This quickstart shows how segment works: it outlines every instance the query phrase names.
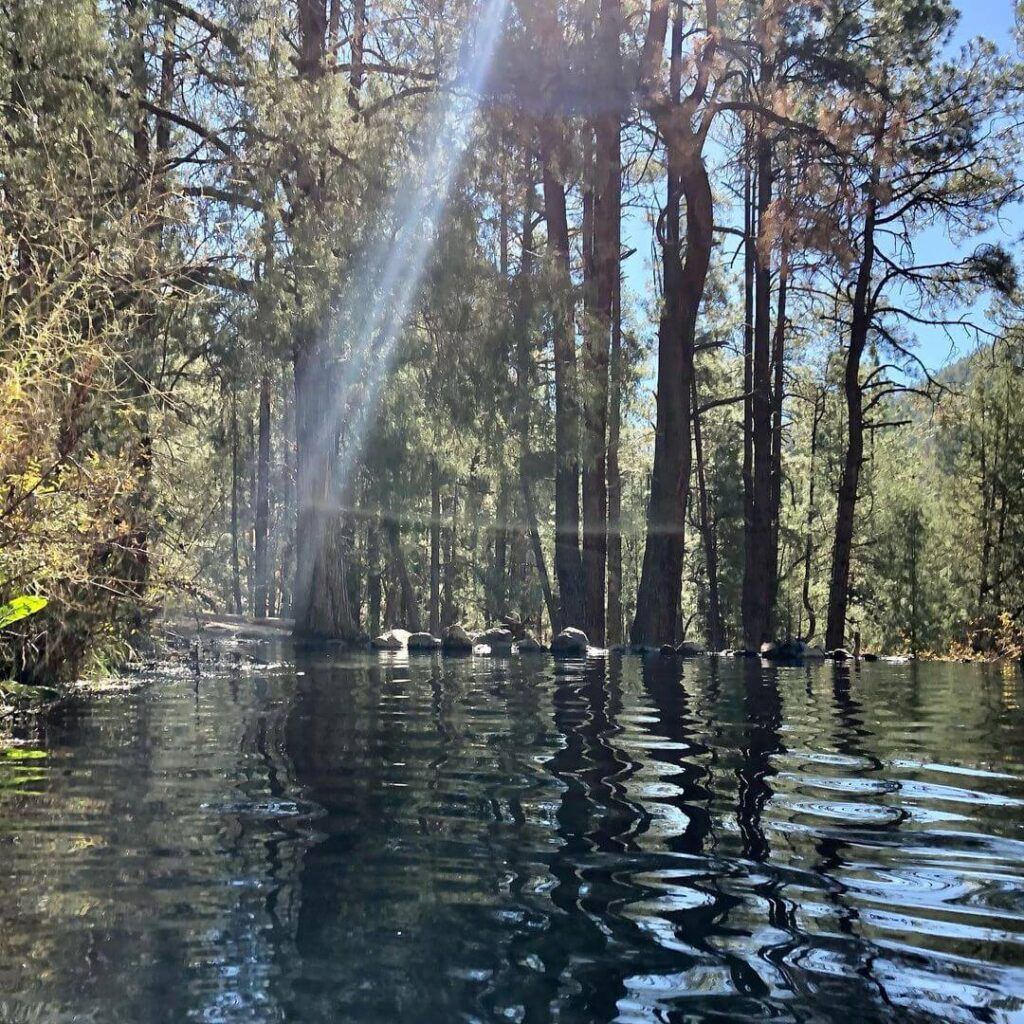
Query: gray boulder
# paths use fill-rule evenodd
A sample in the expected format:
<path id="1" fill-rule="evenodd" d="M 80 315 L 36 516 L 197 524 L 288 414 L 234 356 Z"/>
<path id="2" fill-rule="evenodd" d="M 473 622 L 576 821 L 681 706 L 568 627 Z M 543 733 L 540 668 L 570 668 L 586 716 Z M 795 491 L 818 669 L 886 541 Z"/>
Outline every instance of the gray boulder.
<path id="1" fill-rule="evenodd" d="M 770 660 L 784 662 L 801 662 L 805 660 L 820 659 L 825 658 L 825 652 L 819 648 L 808 645 L 804 640 L 795 638 L 788 638 L 777 642 L 763 644 L 761 648 L 761 657 Z"/>
<path id="2" fill-rule="evenodd" d="M 786 639 L 762 644 L 760 650 L 761 657 L 770 660 L 791 662 L 803 659 L 806 646 L 802 640 L 791 638 Z"/>
<path id="3" fill-rule="evenodd" d="M 407 641 L 407 646 L 410 651 L 432 651 L 441 647 L 442 641 L 428 632 L 418 632 L 410 635 Z"/>
<path id="4" fill-rule="evenodd" d="M 467 653 L 473 650 L 473 640 L 463 627 L 456 623 L 446 628 L 441 639 L 442 650 L 451 653 Z"/>
<path id="5" fill-rule="evenodd" d="M 391 629 L 376 637 L 371 642 L 371 646 L 376 649 L 381 650 L 400 650 L 405 647 L 410 635 L 407 630 Z"/>
<path id="6" fill-rule="evenodd" d="M 499 627 L 491 627 L 475 637 L 475 645 L 489 648 L 489 654 L 502 656 L 511 654 L 514 637 L 510 630 Z"/>
<path id="7" fill-rule="evenodd" d="M 689 658 L 701 656 L 705 654 L 704 648 L 699 644 L 689 641 L 684 641 L 675 648 L 677 656 L 685 658 Z"/>
<path id="8" fill-rule="evenodd" d="M 552 641 L 551 648 L 552 654 L 564 656 L 585 656 L 589 646 L 589 641 L 585 633 L 578 628 L 568 627 L 555 636 Z"/>

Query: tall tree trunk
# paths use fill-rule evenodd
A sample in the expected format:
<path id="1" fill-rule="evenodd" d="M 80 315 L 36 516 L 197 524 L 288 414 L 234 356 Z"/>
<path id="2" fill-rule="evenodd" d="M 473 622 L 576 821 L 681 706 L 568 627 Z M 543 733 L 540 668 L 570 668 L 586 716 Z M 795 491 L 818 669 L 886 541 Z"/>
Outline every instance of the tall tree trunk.
<path id="1" fill-rule="evenodd" d="M 499 621 L 507 611 L 508 590 L 507 581 L 508 543 L 509 536 L 508 521 L 510 510 L 510 502 L 509 487 L 503 474 L 498 485 L 498 498 L 496 508 L 496 522 L 493 533 L 494 543 L 493 572 L 493 587 L 491 595 L 492 610 L 491 621 Z"/>
<path id="2" fill-rule="evenodd" d="M 684 120 L 670 115 L 658 119 L 667 146 L 668 206 L 662 237 L 663 274 L 665 294 L 659 327 L 655 449 L 647 518 L 647 535 L 631 637 L 633 643 L 650 645 L 673 641 L 679 636 L 682 571 L 685 548 L 685 520 L 691 463 L 691 398 L 697 318 L 704 293 L 713 243 L 713 195 L 701 147 L 702 141 Z M 672 35 L 672 95 L 678 101 L 682 46 L 681 18 L 675 19 Z M 686 200 L 686 235 L 685 262 L 681 262 L 682 247 L 679 226 L 679 197 Z"/>
<path id="3" fill-rule="evenodd" d="M 309 636 L 355 639 L 357 632 L 350 605 L 342 519 L 334 493 L 333 474 L 335 447 L 333 436 L 325 441 L 323 418 L 335 399 L 333 377 L 323 343 L 300 329 L 295 356 L 296 469 L 297 513 L 296 540 L 296 573 L 293 603 L 296 633 Z"/>
<path id="4" fill-rule="evenodd" d="M 295 548 L 296 508 L 296 466 L 294 378 L 286 364 L 281 369 L 280 388 L 283 398 L 282 421 L 281 425 L 283 454 L 282 513 L 279 522 L 279 528 L 284 534 L 280 555 L 280 599 L 278 611 L 282 618 L 292 615 L 293 608 L 293 565 Z"/>
<path id="5" fill-rule="evenodd" d="M 573 308 L 573 289 L 570 270 L 570 250 L 565 191 L 558 167 L 562 138 L 561 127 L 549 121 L 542 128 L 543 186 L 549 248 L 557 283 L 553 314 L 553 327 L 555 391 L 555 572 L 559 589 L 560 618 L 563 625 L 580 625 L 584 620 L 583 595 L 583 566 L 580 548 L 580 422 Z"/>
<path id="6" fill-rule="evenodd" d="M 712 650 L 721 650 L 724 645 L 724 632 L 721 613 L 719 583 L 716 525 L 710 511 L 706 477 L 706 471 L 702 441 L 701 420 L 696 382 L 694 376 L 692 392 L 694 453 L 696 461 L 696 476 L 698 488 L 698 502 L 699 520 L 703 543 L 707 580 L 706 641 Z"/>
<path id="7" fill-rule="evenodd" d="M 493 584 L 487 588 L 488 621 L 496 621 L 507 612 L 508 590 L 507 572 L 509 540 L 509 520 L 511 512 L 510 487 L 504 466 L 499 468 L 498 490 L 493 531 L 494 550 L 492 576 Z M 509 183 L 507 171 L 509 155 L 509 139 L 503 132 L 501 142 L 501 161 L 502 169 L 499 204 L 499 275 L 503 286 L 508 287 L 509 279 L 510 223 Z M 502 361 L 508 362 L 516 358 L 507 345 L 502 345 Z M 513 393 L 511 404 L 512 419 L 516 418 L 514 409 L 516 398 Z M 510 313 L 513 303 L 509 301 Z"/>
<path id="8" fill-rule="evenodd" d="M 269 521 L 269 491 L 271 427 L 270 375 L 265 372 L 260 378 L 258 421 L 256 500 L 254 514 L 254 614 L 256 618 L 265 618 L 268 613 L 268 595 L 270 572 L 268 561 Z"/>
<path id="9" fill-rule="evenodd" d="M 813 528 L 816 511 L 815 502 L 815 481 L 818 431 L 825 412 L 825 392 L 815 393 L 810 448 L 810 461 L 808 473 L 808 483 L 807 512 L 805 528 L 804 573 L 802 592 L 802 602 L 808 617 L 807 627 L 803 637 L 809 641 L 815 636 L 817 626 L 816 615 L 811 599 L 811 588 L 813 541 Z"/>
<path id="10" fill-rule="evenodd" d="M 528 480 L 524 476 L 521 480 L 521 491 L 535 565 L 539 577 L 552 631 L 559 629 L 559 610 L 551 584 L 544 557 L 535 505 Z"/>
<path id="11" fill-rule="evenodd" d="M 770 459 L 770 510 L 771 536 L 769 548 L 768 577 L 769 584 L 768 603 L 770 609 L 776 609 L 779 584 L 779 559 L 781 516 L 783 416 L 785 393 L 785 350 L 788 280 L 787 253 L 783 247 L 780 263 L 776 319 L 773 339 L 772 362 L 773 383 L 772 390 L 772 421 Z M 770 621 L 774 631 L 774 616 Z"/>
<path id="12" fill-rule="evenodd" d="M 131 388 L 138 407 L 138 435 L 133 461 L 137 481 L 129 503 L 130 510 L 123 545 L 123 581 L 134 602 L 131 614 L 136 631 L 144 628 L 145 597 L 150 581 L 150 553 L 153 525 L 152 506 L 153 437 L 149 413 L 155 369 L 152 354 L 160 349 L 155 341 L 159 325 L 154 290 L 149 291 L 139 300 L 136 336 L 138 342 L 132 354 Z M 138 24 L 133 30 L 131 61 L 133 85 L 139 105 L 133 135 L 138 204 L 150 244 L 139 252 L 138 280 L 151 281 L 160 277 L 159 257 L 163 249 L 166 199 L 169 191 L 165 179 L 170 158 L 171 126 L 169 118 L 158 114 L 155 129 L 155 152 L 151 144 L 150 124 L 146 109 L 150 101 L 150 81 L 145 28 Z M 162 48 L 156 101 L 160 109 L 171 111 L 174 104 L 175 73 L 177 60 L 175 13 L 166 11 L 162 26 Z M 131 0 L 129 6 L 133 13 L 139 8 L 139 0 Z"/>
<path id="13" fill-rule="evenodd" d="M 756 574 L 756 555 L 753 535 L 755 519 L 754 500 L 753 390 L 754 386 L 754 320 L 756 217 L 755 208 L 756 194 L 753 170 L 753 130 L 749 127 L 745 133 L 744 150 L 744 302 L 743 359 L 743 459 L 742 464 L 744 557 L 741 596 L 741 623 L 744 642 L 747 642 L 747 624 L 751 618 L 751 608 L 757 599 L 753 590 Z"/>
<path id="14" fill-rule="evenodd" d="M 349 102 L 352 109 L 358 112 L 360 108 L 360 99 L 364 82 L 365 66 L 364 61 L 366 18 L 366 0 L 353 0 L 352 9 L 352 27 L 350 43 L 351 48 Z M 336 4 L 341 0 L 334 0 Z"/>
<path id="15" fill-rule="evenodd" d="M 346 501 L 342 519 L 341 532 L 346 571 L 346 581 L 349 605 L 354 633 L 358 634 L 360 629 L 362 572 L 359 562 L 357 526 L 357 520 L 350 501 Z"/>
<path id="16" fill-rule="evenodd" d="M 606 579 L 608 540 L 608 485 L 607 478 L 609 367 L 619 274 L 621 184 L 620 111 L 624 108 L 621 69 L 619 0 L 601 0 L 600 18 L 597 30 L 595 74 L 599 114 L 594 120 L 594 147 L 591 231 L 591 246 L 588 254 L 591 277 L 587 293 L 591 300 L 584 339 L 582 392 L 583 396 L 583 553 L 585 630 L 592 641 L 603 646 L 606 636 Z"/>
<path id="17" fill-rule="evenodd" d="M 1002 417 L 1002 437 L 995 464 L 998 468 L 997 479 L 999 495 L 999 511 L 997 519 L 994 555 L 992 597 L 996 613 L 1003 612 L 1004 560 L 1007 554 L 1006 531 L 1009 503 L 1007 480 L 1011 475 L 1007 464 L 1012 448 L 1010 433 L 1011 415 L 1011 403 L 1018 399 L 1016 393 L 1012 387 L 1009 375 L 1005 375 Z"/>
<path id="18" fill-rule="evenodd" d="M 402 626 L 412 632 L 419 632 L 421 628 L 418 602 L 402 546 L 398 520 L 390 516 L 385 523 L 385 531 L 388 541 L 400 588 L 402 611 Z"/>
<path id="19" fill-rule="evenodd" d="M 297 468 L 296 578 L 294 596 L 295 631 L 300 634 L 353 640 L 358 635 L 350 603 L 343 527 L 334 491 L 336 426 L 331 419 L 339 397 L 334 391 L 336 377 L 326 331 L 327 310 L 315 302 L 312 308 L 297 311 L 294 348 Z M 296 0 L 299 42 L 298 77 L 311 104 L 327 71 L 325 50 L 328 21 L 325 0 Z M 302 147 L 296 155 L 295 177 L 298 196 L 296 213 L 302 223 L 313 224 L 323 216 L 322 172 L 312 151 Z"/>
<path id="20" fill-rule="evenodd" d="M 440 475 L 436 460 L 431 465 L 431 515 L 429 532 L 430 540 L 430 579 L 429 624 L 430 632 L 435 636 L 439 635 L 441 626 L 440 619 L 440 592 L 441 574 L 440 551 L 441 515 L 440 486 Z"/>
<path id="21" fill-rule="evenodd" d="M 533 156 L 528 145 L 524 147 L 523 198 L 520 265 L 515 284 L 514 324 L 515 328 L 516 404 L 515 414 L 519 444 L 519 488 L 536 572 L 541 585 L 552 631 L 560 628 L 559 610 L 552 588 L 542 545 L 529 474 L 531 410 L 531 394 L 534 372 L 531 345 L 533 302 L 534 233 L 533 228 L 535 189 Z"/>
<path id="22" fill-rule="evenodd" d="M 988 610 L 988 596 L 991 590 L 990 569 L 992 551 L 993 519 L 995 509 L 996 491 L 995 481 L 988 471 L 989 462 L 987 440 L 986 411 L 987 392 L 983 390 L 981 396 L 981 416 L 979 461 L 982 517 L 982 541 L 977 603 L 977 616 L 980 621 L 985 617 Z M 998 456 L 991 461 L 998 466 Z"/>
<path id="23" fill-rule="evenodd" d="M 764 233 L 765 217 L 772 199 L 772 148 L 761 124 L 756 145 L 756 178 L 757 244 L 753 246 L 754 266 L 754 306 L 751 414 L 752 483 L 751 520 L 745 559 L 745 604 L 743 610 L 744 645 L 755 650 L 770 637 L 773 627 L 771 566 L 774 561 L 771 550 L 772 541 L 771 460 L 772 433 L 771 354 L 771 311 L 772 285 L 768 241 Z"/>
<path id="24" fill-rule="evenodd" d="M 607 643 L 613 645 L 621 643 L 624 636 L 622 593 L 622 485 L 619 459 L 622 409 L 622 397 L 621 276 L 617 262 L 616 269 L 610 361 L 610 388 L 608 438 L 607 487 L 608 513 L 607 587 Z M 617 239 L 617 249 L 621 245 Z"/>
<path id="25" fill-rule="evenodd" d="M 379 526 L 377 519 L 372 517 L 367 523 L 367 606 L 368 628 L 371 636 L 376 637 L 382 632 L 382 586 Z"/>
<path id="26" fill-rule="evenodd" d="M 239 470 L 237 400 L 233 384 L 232 383 L 231 406 L 231 484 L 230 507 L 231 559 L 232 593 L 235 615 L 241 615 L 243 611 L 239 549 Z"/>
<path id="27" fill-rule="evenodd" d="M 606 440 L 608 385 L 609 323 L 604 314 L 604 285 L 598 265 L 596 244 L 598 206 L 604 204 L 597 196 L 602 190 L 593 142 L 593 132 L 588 125 L 584 173 L 586 181 L 583 202 L 584 327 L 580 379 L 582 423 L 581 449 L 582 487 L 582 534 L 583 618 L 580 624 L 592 642 L 603 645 L 605 630 L 605 585 L 607 510 L 606 475 Z"/>
<path id="28" fill-rule="evenodd" d="M 442 583 L 442 624 L 446 627 L 455 623 L 458 619 L 458 611 L 456 605 L 457 539 L 458 500 L 457 487 L 453 484 L 450 500 L 450 512 L 449 525 L 447 529 L 445 561 Z"/>
<path id="29" fill-rule="evenodd" d="M 864 451 L 863 392 L 860 377 L 861 360 L 866 345 L 872 317 L 871 286 L 875 246 L 876 192 L 880 176 L 876 167 L 870 187 L 863 236 L 863 251 L 852 304 L 850 335 L 844 377 L 844 388 L 847 410 L 847 441 L 840 487 L 838 493 L 825 642 L 829 649 L 843 646 L 848 606 L 850 572 L 859 477 Z"/>

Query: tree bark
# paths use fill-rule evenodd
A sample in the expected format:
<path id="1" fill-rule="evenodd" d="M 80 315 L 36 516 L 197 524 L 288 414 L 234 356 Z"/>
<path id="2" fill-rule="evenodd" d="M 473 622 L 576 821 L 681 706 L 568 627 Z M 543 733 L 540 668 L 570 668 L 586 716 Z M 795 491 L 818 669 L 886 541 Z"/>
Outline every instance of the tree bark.
<path id="1" fill-rule="evenodd" d="M 493 572 L 493 584 L 491 596 L 492 610 L 492 621 L 499 621 L 507 611 L 508 590 L 507 583 L 508 542 L 509 535 L 508 524 L 510 505 L 509 488 L 503 475 L 498 484 L 498 497 L 496 509 L 496 522 L 493 533 L 494 543 Z"/>
<path id="2" fill-rule="evenodd" d="M 440 621 L 440 588 L 441 576 L 440 553 L 441 511 L 439 470 L 435 459 L 431 467 L 431 514 L 429 534 L 430 538 L 430 590 L 429 613 L 430 632 L 435 636 L 439 635 L 441 626 Z"/>
<path id="3" fill-rule="evenodd" d="M 422 629 L 417 598 L 403 550 L 399 525 L 396 519 L 388 518 L 385 524 L 385 530 L 397 575 L 400 588 L 402 611 L 402 626 L 412 632 L 418 632 Z"/>
<path id="4" fill-rule="evenodd" d="M 521 481 L 521 491 L 535 565 L 541 585 L 552 631 L 558 630 L 559 610 L 552 588 L 544 557 L 535 505 L 528 481 L 523 477 Z"/>
<path id="5" fill-rule="evenodd" d="M 381 560 L 379 529 L 376 519 L 371 519 L 367 525 L 367 608 L 368 626 L 371 636 L 376 637 L 381 633 L 382 597 Z"/>
<path id="6" fill-rule="evenodd" d="M 702 151 L 703 139 L 694 132 L 688 118 L 677 116 L 682 45 L 682 25 L 678 17 L 673 25 L 671 85 L 674 102 L 668 111 L 659 102 L 651 108 L 666 142 L 669 190 L 662 244 L 665 295 L 659 327 L 655 449 L 648 509 L 646 543 L 631 637 L 632 643 L 651 645 L 674 641 L 679 636 L 682 571 L 685 546 L 685 520 L 691 463 L 691 401 L 696 323 L 705 287 L 713 243 L 713 195 Z M 679 226 L 679 196 L 686 200 L 686 235 L 685 262 L 681 262 L 682 247 Z M 659 35 L 649 27 L 647 45 Z"/>
<path id="7" fill-rule="evenodd" d="M 746 540 L 743 621 L 744 643 L 749 649 L 758 650 L 762 642 L 771 639 L 773 614 L 771 569 L 772 563 L 772 478 L 771 309 L 772 287 L 769 252 L 764 232 L 764 220 L 772 199 L 772 149 L 761 124 L 756 145 L 756 235 L 759 243 L 753 246 L 754 280 L 754 310 L 751 408 L 752 493 L 750 504 L 750 527 Z"/>
<path id="8" fill-rule="evenodd" d="M 702 443 L 701 420 L 696 382 L 694 376 L 692 394 L 694 451 L 698 492 L 699 520 L 703 543 L 707 579 L 706 642 L 712 650 L 721 650 L 725 644 L 720 602 L 716 524 L 711 514 L 707 488 L 705 463 Z"/>
<path id="9" fill-rule="evenodd" d="M 332 370 L 323 343 L 309 330 L 299 328 L 295 354 L 296 478 L 297 515 L 296 536 L 296 573 L 293 603 L 296 634 L 354 640 L 357 632 L 350 605 L 342 521 L 333 490 L 334 438 L 323 439 L 323 419 L 335 399 Z"/>
<path id="10" fill-rule="evenodd" d="M 880 177 L 877 166 L 871 178 L 863 237 L 863 250 L 852 303 L 850 337 L 844 375 L 844 391 L 847 409 L 847 442 L 840 486 L 837 498 L 836 521 L 831 570 L 825 642 L 829 649 L 843 646 L 848 607 L 850 572 L 859 476 L 863 458 L 864 440 L 863 393 L 860 377 L 861 358 L 865 349 L 873 313 L 871 305 L 871 286 L 875 247 L 876 192 Z"/>
<path id="11" fill-rule="evenodd" d="M 622 596 L 622 485 L 619 459 L 622 409 L 622 393 L 621 276 L 618 260 L 616 266 L 610 359 L 610 388 L 608 438 L 607 487 L 608 513 L 607 587 L 607 643 L 613 645 L 621 643 L 624 636 Z M 621 249 L 620 241 L 617 237 L 616 248 Z"/>
<path id="12" fill-rule="evenodd" d="M 450 500 L 450 513 L 449 526 L 447 530 L 446 557 L 443 576 L 442 599 L 442 624 L 446 627 L 455 623 L 458 619 L 458 611 L 456 605 L 456 577 L 458 499 L 457 488 L 453 485 Z"/>
<path id="13" fill-rule="evenodd" d="M 802 593 L 802 603 L 808 617 L 807 628 L 804 634 L 804 639 L 809 641 L 814 637 L 817 627 L 816 615 L 811 598 L 811 585 L 813 542 L 813 528 L 815 513 L 815 481 L 818 431 L 825 412 L 825 394 L 815 392 L 814 406 L 810 444 L 810 462 L 808 474 L 808 505 L 805 526 L 804 574 Z"/>
<path id="14" fill-rule="evenodd" d="M 364 62 L 366 15 L 366 0 L 353 0 L 352 13 L 351 53 L 350 92 L 349 101 L 352 109 L 358 111 L 360 107 L 360 101 L 364 80 Z"/>
<path id="15" fill-rule="evenodd" d="M 284 364 L 281 368 L 280 388 L 283 398 L 282 423 L 283 469 L 283 509 L 279 521 L 279 529 L 285 532 L 280 554 L 280 597 L 278 610 L 281 617 L 288 617 L 293 611 L 293 565 L 295 548 L 296 510 L 296 468 L 294 376 Z"/>
<path id="16" fill-rule="evenodd" d="M 558 605 L 553 592 L 542 545 L 528 469 L 531 417 L 530 410 L 532 382 L 534 374 L 531 346 L 533 299 L 534 236 L 533 231 L 535 188 L 533 161 L 530 146 L 524 148 L 523 199 L 520 266 L 516 276 L 514 313 L 516 376 L 516 423 L 519 442 L 519 488 L 536 572 L 541 585 L 552 631 L 559 629 L 560 619 Z"/>
<path id="17" fill-rule="evenodd" d="M 769 582 L 768 603 L 773 612 L 769 622 L 774 632 L 779 582 L 779 562 L 781 515 L 783 414 L 785 394 L 785 351 L 788 281 L 787 253 L 783 247 L 778 278 L 778 297 L 772 355 L 773 384 L 772 389 L 772 417 L 770 463 L 770 510 L 771 538 L 769 548 L 768 577 Z"/>
<path id="18" fill-rule="evenodd" d="M 232 383 L 231 406 L 231 483 L 230 506 L 231 560 L 232 595 L 235 615 L 241 615 L 243 611 L 239 549 L 238 442 L 237 398 Z"/>
<path id="19" fill-rule="evenodd" d="M 297 310 L 294 348 L 296 431 L 297 522 L 296 531 L 296 578 L 294 594 L 295 631 L 299 634 L 355 640 L 357 631 L 350 602 L 343 526 L 334 491 L 334 467 L 337 429 L 331 418 L 336 405 L 334 361 L 328 345 L 326 326 L 327 311 L 315 303 L 314 308 Z M 325 0 L 296 0 L 299 50 L 297 65 L 300 83 L 312 99 L 327 71 L 325 53 L 328 18 Z M 325 216 L 321 169 L 309 149 L 300 149 L 295 158 L 296 207 L 292 219 L 310 224 Z"/>
<path id="20" fill-rule="evenodd" d="M 609 346 L 608 323 L 603 311 L 604 289 L 598 267 L 596 248 L 598 194 L 602 187 L 598 179 L 592 127 L 588 124 L 584 174 L 586 182 L 583 199 L 583 255 L 584 301 L 583 340 L 580 379 L 581 409 L 582 532 L 583 610 L 582 628 L 594 643 L 603 644 L 605 630 L 604 613 L 607 512 L 606 476 L 607 383 Z"/>
<path id="21" fill-rule="evenodd" d="M 268 615 L 268 597 L 270 570 L 268 562 L 269 520 L 269 487 L 271 432 L 270 376 L 265 372 L 260 378 L 258 421 L 256 500 L 254 514 L 254 605 L 253 614 L 259 619 Z"/>
<path id="22" fill-rule="evenodd" d="M 558 581 L 561 625 L 579 625 L 584 622 L 583 593 L 583 566 L 580 548 L 580 422 L 569 239 L 565 191 L 557 163 L 562 142 L 561 128 L 553 122 L 546 122 L 541 133 L 544 196 L 549 248 L 557 283 L 553 314 L 553 334 L 555 387 L 555 574 Z"/>
<path id="23" fill-rule="evenodd" d="M 620 112 L 623 107 L 621 69 L 619 0 L 602 0 L 595 52 L 594 80 L 599 114 L 593 120 L 594 149 L 591 228 L 589 306 L 583 353 L 583 469 L 582 480 L 584 603 L 584 628 L 592 642 L 603 646 L 606 636 L 606 579 L 608 548 L 608 486 L 607 475 L 609 399 L 609 367 L 619 274 L 621 183 Z"/>
<path id="24" fill-rule="evenodd" d="M 753 535 L 755 518 L 754 503 L 753 389 L 754 375 L 755 241 L 756 224 L 752 142 L 753 130 L 747 129 L 744 146 L 744 314 L 743 347 L 743 458 L 742 464 L 744 557 L 741 596 L 741 623 L 743 638 L 746 643 L 752 605 L 756 600 L 753 590 L 756 573 Z"/>

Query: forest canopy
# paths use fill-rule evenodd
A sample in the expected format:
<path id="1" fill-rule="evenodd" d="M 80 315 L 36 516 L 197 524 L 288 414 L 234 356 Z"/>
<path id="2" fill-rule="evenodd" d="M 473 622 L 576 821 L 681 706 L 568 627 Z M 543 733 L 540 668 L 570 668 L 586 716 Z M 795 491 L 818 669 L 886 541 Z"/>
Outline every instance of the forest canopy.
<path id="1" fill-rule="evenodd" d="M 415 631 L 516 622 L 543 636 L 578 625 L 596 645 L 696 642 L 753 649 L 778 637 L 924 654 L 1020 655 L 1024 625 L 1024 334 L 1016 273 L 1024 69 L 1017 51 L 965 33 L 949 0 L 248 0 L 14 0 L 1 10 L 0 246 L 0 603 L 30 596 L 48 603 L 0 633 L 3 675 L 30 683 L 64 678 L 133 656 L 159 610 L 187 608 L 293 620 L 297 634 L 356 642 L 395 625 Z"/>

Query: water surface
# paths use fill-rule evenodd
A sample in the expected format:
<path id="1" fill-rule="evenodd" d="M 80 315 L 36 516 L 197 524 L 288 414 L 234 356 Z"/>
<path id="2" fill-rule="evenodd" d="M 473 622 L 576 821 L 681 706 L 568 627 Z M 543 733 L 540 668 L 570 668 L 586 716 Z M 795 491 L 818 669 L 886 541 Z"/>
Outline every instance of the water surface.
<path id="1" fill-rule="evenodd" d="M 141 692 L 108 697 L 0 752 L 0 1022 L 368 1022 L 1024 1021 L 1024 685 L 1016 673 L 947 665 L 775 668 L 728 660 L 593 659 L 585 663 L 381 655 L 337 656 L 267 647 L 260 659 L 213 676 L 159 678 Z"/>

